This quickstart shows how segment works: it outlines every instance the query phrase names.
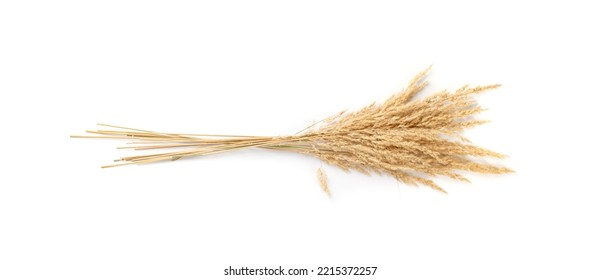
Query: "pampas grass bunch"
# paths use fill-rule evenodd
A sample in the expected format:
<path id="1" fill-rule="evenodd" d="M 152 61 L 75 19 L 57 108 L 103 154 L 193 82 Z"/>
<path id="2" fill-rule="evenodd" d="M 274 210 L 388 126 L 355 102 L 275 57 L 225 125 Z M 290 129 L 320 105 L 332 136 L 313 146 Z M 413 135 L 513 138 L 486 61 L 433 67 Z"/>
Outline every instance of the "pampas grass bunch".
<path id="1" fill-rule="evenodd" d="M 413 78 L 405 89 L 380 104 L 375 103 L 353 112 L 343 111 L 304 129 L 295 135 L 271 137 L 255 136 L 165 133 L 100 124 L 113 129 L 89 131 L 92 135 L 72 136 L 87 138 L 112 138 L 133 140 L 127 148 L 138 150 L 177 149 L 173 151 L 158 152 L 142 155 L 122 157 L 114 164 L 103 167 L 148 163 L 221 153 L 250 148 L 257 148 L 295 152 L 312 156 L 347 171 L 354 170 L 365 173 L 387 174 L 406 184 L 413 185 L 424 185 L 445 193 L 430 177 L 443 176 L 462 181 L 469 181 L 457 171 L 465 171 L 490 174 L 499 174 L 513 172 L 507 168 L 486 163 L 478 159 L 482 157 L 505 158 L 502 154 L 473 145 L 460 134 L 465 129 L 477 126 L 486 122 L 472 118 L 483 110 L 474 99 L 476 95 L 499 87 L 499 85 L 477 86 L 473 87 L 466 85 L 452 92 L 445 90 L 421 99 L 414 98 L 426 85 L 424 78 L 429 68 Z M 317 173 L 322 189 L 329 194 L 326 176 L 320 167 Z"/>

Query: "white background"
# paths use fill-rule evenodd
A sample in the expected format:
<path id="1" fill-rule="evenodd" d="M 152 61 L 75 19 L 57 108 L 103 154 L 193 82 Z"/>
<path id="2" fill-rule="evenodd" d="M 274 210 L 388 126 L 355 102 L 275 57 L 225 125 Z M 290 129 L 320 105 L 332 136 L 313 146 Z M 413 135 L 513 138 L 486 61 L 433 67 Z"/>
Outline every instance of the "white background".
<path id="1" fill-rule="evenodd" d="M 577 2 L 526 4 L 449 1 L 429 2 L 277 1 L 1 1 L 0 6 L 0 111 L 2 154 L 0 185 L 0 279 L 280 279 L 276 277 L 223 276 L 223 270 L 229 266 L 307 268 L 322 266 L 378 266 L 376 275 L 356 279 L 598 279 L 600 275 L 598 152 L 597 142 L 599 53 L 597 8 Z M 310 123 L 346 108 L 355 109 L 398 92 L 415 73 L 433 63 L 428 92 L 470 84 L 503 83 L 503 87 L 479 98 L 489 110 L 482 117 L 493 121 L 467 133 L 475 143 L 512 156 L 502 163 L 517 171 L 507 176 L 469 175 L 472 185 L 438 180 L 450 195 L 402 185 L 387 177 L 347 174 L 324 164 L 333 194 L 331 200 L 319 189 L 315 172 L 322 162 L 305 156 L 257 150 L 165 163 L 109 169 L 98 168 L 124 154 L 114 148 L 122 142 L 70 139 L 69 135 L 95 128 L 97 122 L 173 132 L 281 135 L 294 133 Z"/>

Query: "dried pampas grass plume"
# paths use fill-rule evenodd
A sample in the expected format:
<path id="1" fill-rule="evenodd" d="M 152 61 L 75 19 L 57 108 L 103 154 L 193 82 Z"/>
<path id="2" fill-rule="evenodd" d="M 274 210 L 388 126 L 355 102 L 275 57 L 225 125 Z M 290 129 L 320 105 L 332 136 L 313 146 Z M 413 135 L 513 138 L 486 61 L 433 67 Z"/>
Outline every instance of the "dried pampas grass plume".
<path id="1" fill-rule="evenodd" d="M 472 117 L 483 110 L 474 99 L 475 95 L 499 87 L 499 85 L 477 86 L 473 87 L 466 85 L 452 92 L 445 90 L 421 99 L 414 98 L 426 85 L 425 76 L 429 68 L 413 78 L 405 89 L 391 97 L 381 104 L 374 103 L 354 112 L 343 111 L 304 129 L 295 135 L 270 137 L 253 136 L 165 133 L 101 124 L 114 130 L 104 130 L 86 131 L 94 135 L 71 136 L 81 138 L 112 138 L 133 140 L 127 148 L 138 150 L 175 149 L 174 151 L 123 157 L 117 160 L 116 164 L 104 166 L 109 167 L 131 164 L 147 163 L 213 154 L 249 148 L 260 148 L 295 152 L 314 156 L 325 162 L 347 171 L 356 170 L 365 173 L 387 174 L 406 184 L 413 185 L 424 185 L 442 192 L 446 192 L 428 177 L 443 176 L 462 181 L 469 181 L 456 171 L 466 171 L 490 174 L 499 174 L 513 172 L 508 168 L 481 162 L 477 157 L 505 158 L 502 154 L 473 145 L 460 134 L 465 129 L 485 123 Z M 320 184 L 324 191 L 329 194 L 325 172 L 320 167 L 317 172 Z"/>
<path id="2" fill-rule="evenodd" d="M 329 196 L 331 196 L 330 190 L 328 186 L 327 180 L 327 176 L 326 174 L 321 167 L 317 169 L 317 175 L 319 182 L 320 185 L 323 191 Z"/>

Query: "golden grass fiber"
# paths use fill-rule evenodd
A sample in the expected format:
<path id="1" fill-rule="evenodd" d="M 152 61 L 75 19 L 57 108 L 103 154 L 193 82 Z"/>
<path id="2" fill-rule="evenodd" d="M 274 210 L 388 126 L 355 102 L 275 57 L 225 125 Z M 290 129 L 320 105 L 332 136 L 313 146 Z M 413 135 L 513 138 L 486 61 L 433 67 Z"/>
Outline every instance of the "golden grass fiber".
<path id="1" fill-rule="evenodd" d="M 474 115 L 483 111 L 474 98 L 477 94 L 497 88 L 499 85 L 477 86 L 473 87 L 466 85 L 452 92 L 444 90 L 421 99 L 414 98 L 426 85 L 424 78 L 429 68 L 413 78 L 405 89 L 380 104 L 374 103 L 357 111 L 349 112 L 343 111 L 308 127 L 294 135 L 270 137 L 254 136 L 165 133 L 101 124 L 114 129 L 86 131 L 92 135 L 71 136 L 78 138 L 112 138 L 133 140 L 127 148 L 138 150 L 171 149 L 176 150 L 120 158 L 113 164 L 102 167 L 147 163 L 220 153 L 249 148 L 260 148 L 295 152 L 314 156 L 327 163 L 347 171 L 356 170 L 365 173 L 387 174 L 406 184 L 427 186 L 442 192 L 446 192 L 428 177 L 443 176 L 462 181 L 469 181 L 456 171 L 465 171 L 490 174 L 499 174 L 513 172 L 508 168 L 486 163 L 480 160 L 481 157 L 504 158 L 502 154 L 473 145 L 460 134 L 463 130 L 487 122 L 474 119 Z M 325 172 L 320 167 L 317 172 L 320 184 L 324 191 L 329 194 Z"/>

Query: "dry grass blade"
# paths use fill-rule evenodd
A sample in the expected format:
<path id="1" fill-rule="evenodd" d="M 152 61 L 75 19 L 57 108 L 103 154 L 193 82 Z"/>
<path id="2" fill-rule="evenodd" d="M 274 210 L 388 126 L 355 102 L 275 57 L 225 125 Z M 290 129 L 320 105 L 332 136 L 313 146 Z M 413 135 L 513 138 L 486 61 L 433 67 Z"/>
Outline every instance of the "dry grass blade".
<path id="1" fill-rule="evenodd" d="M 479 157 L 504 158 L 504 155 L 473 145 L 460 134 L 465 129 L 485 123 L 472 117 L 483 110 L 474 99 L 475 95 L 499 87 L 499 85 L 478 86 L 474 87 L 464 86 L 453 92 L 442 91 L 422 99 L 414 98 L 425 86 L 424 78 L 429 68 L 413 78 L 407 87 L 381 104 L 374 103 L 357 111 L 349 112 L 343 111 L 308 127 L 291 136 L 268 137 L 259 136 L 193 134 L 156 132 L 103 124 L 98 124 L 112 129 L 88 131 L 89 135 L 76 135 L 71 137 L 84 138 L 108 138 L 134 140 L 127 147 L 137 150 L 169 149 L 173 151 L 118 158 L 116 164 L 104 166 L 109 167 L 138 163 L 147 163 L 220 153 L 250 148 L 260 148 L 295 152 L 314 156 L 330 164 L 346 170 L 355 170 L 368 174 L 373 172 L 387 174 L 409 185 L 425 185 L 439 191 L 446 192 L 427 177 L 443 176 L 462 181 L 469 181 L 456 171 L 498 174 L 512 172 L 509 168 L 483 163 L 472 158 Z M 323 169 L 318 169 L 319 182 L 325 191 L 330 194 Z"/>

